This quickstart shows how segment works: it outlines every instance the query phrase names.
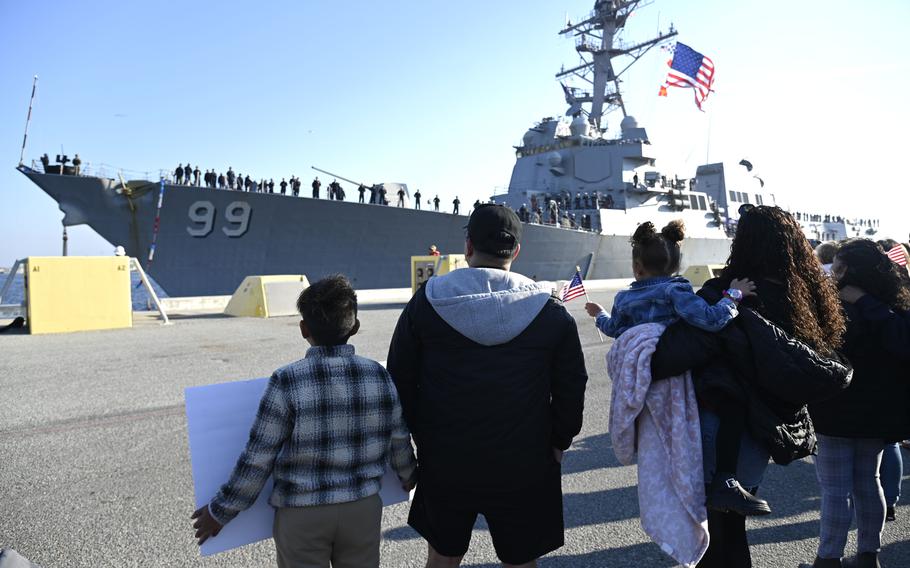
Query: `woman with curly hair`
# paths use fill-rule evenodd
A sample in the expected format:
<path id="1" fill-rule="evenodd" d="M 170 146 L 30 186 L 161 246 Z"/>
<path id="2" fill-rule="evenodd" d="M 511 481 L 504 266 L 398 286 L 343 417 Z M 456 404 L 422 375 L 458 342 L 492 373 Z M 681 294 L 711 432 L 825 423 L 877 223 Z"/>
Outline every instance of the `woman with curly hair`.
<path id="1" fill-rule="evenodd" d="M 835 397 L 810 405 L 810 411 L 819 439 L 816 467 L 822 495 L 820 541 L 813 568 L 850 566 L 876 568 L 881 566 L 877 558 L 881 545 L 881 534 L 886 516 L 886 502 L 878 476 L 884 445 L 910 436 L 910 414 L 906 411 L 910 398 L 910 383 L 905 373 L 910 357 L 910 292 L 906 285 L 906 271 L 891 261 L 878 244 L 868 239 L 852 239 L 840 246 L 833 261 L 832 274 L 837 282 L 848 320 L 843 351 L 854 365 L 854 376 L 850 387 Z M 856 559 L 841 561 L 849 529 L 855 515 L 858 530 Z"/>
<path id="2" fill-rule="evenodd" d="M 651 360 L 653 378 L 658 380 L 691 368 L 700 407 L 706 410 L 701 414 L 703 445 L 740 446 L 724 463 L 705 454 L 705 479 L 708 484 L 716 471 L 733 471 L 745 490 L 755 495 L 770 457 L 781 466 L 811 454 L 815 449 L 815 436 L 806 404 L 834 395 L 849 384 L 851 371 L 836 355 L 846 327 L 834 282 L 824 273 L 795 218 L 778 207 L 760 206 L 742 210 L 727 264 L 719 277 L 706 282 L 698 294 L 711 303 L 717 303 L 735 279 L 749 279 L 756 284 L 756 295 L 742 300 L 740 316 L 718 334 L 705 333 L 679 321 L 666 329 Z M 708 510 L 708 527 L 712 541 L 698 568 L 747 568 L 752 566 L 744 517 L 733 512 Z M 727 423 L 740 417 L 744 432 L 736 441 L 718 439 L 735 428 L 718 429 L 720 422 Z"/>

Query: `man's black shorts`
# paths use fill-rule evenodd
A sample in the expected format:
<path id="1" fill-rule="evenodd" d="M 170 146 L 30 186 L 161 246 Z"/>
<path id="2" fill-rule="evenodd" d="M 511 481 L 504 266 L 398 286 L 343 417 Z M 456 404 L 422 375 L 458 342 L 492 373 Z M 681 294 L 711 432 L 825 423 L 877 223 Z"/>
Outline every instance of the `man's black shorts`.
<path id="1" fill-rule="evenodd" d="M 564 528 L 560 470 L 556 463 L 544 482 L 520 490 L 492 492 L 486 491 L 448 490 L 423 481 L 419 482 L 410 510 L 408 522 L 437 552 L 445 556 L 456 557 L 464 555 L 468 550 L 473 528 L 478 514 L 485 517 L 497 556 L 502 562 L 510 564 L 525 564 L 559 548 L 564 545 Z"/>

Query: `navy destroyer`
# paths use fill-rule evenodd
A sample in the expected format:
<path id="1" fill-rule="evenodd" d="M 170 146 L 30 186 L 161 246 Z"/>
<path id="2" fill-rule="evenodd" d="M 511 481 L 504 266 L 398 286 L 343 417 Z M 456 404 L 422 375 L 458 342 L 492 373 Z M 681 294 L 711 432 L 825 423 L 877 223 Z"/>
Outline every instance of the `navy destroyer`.
<path id="1" fill-rule="evenodd" d="M 700 165 L 692 178 L 662 171 L 647 132 L 628 112 L 620 90 L 623 73 L 650 49 L 671 43 L 678 32 L 672 28 L 646 41 L 626 42 L 622 36 L 627 20 L 642 1 L 597 0 L 591 13 L 576 24 L 569 24 L 559 33 L 573 38 L 581 63 L 557 74 L 569 108 L 562 118 L 546 117 L 528 130 L 515 150 L 517 158 L 507 191 L 493 195 L 490 199 L 521 211 L 526 223 L 521 253 L 513 269 L 540 280 L 568 279 L 579 265 L 587 278 L 631 278 L 629 237 L 639 223 L 648 220 L 659 226 L 672 219 L 683 219 L 688 235 L 683 245 L 684 265 L 723 263 L 741 204 L 772 204 L 776 202 L 749 161 Z M 87 224 L 114 246 L 124 246 L 170 296 L 231 294 L 247 274 L 306 274 L 310 280 L 341 271 L 360 289 L 408 286 L 410 256 L 424 253 L 431 243 L 446 252 L 461 252 L 464 241 L 465 216 L 414 209 L 405 184 L 384 184 L 393 203 L 399 188 L 405 193 L 404 207 L 185 186 L 163 176 L 159 181 L 114 179 L 100 171 L 77 171 L 63 159 L 61 164 L 19 164 L 19 170 L 60 204 L 64 226 Z M 807 236 L 821 241 L 874 233 L 875 223 L 800 212 Z M 610 112 L 621 114 L 618 132 L 609 131 L 606 116 Z M 572 86 L 580 80 L 587 88 Z"/>

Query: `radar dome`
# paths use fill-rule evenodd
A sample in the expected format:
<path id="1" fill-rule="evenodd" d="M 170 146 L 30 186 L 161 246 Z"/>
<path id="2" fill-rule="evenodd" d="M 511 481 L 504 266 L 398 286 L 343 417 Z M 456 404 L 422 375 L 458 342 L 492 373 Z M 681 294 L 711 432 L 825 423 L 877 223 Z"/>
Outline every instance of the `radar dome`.
<path id="1" fill-rule="evenodd" d="M 536 137 L 536 133 L 530 129 L 523 135 L 523 142 L 524 146 L 531 146 L 534 141 Z"/>
<path id="2" fill-rule="evenodd" d="M 581 136 L 586 134 L 588 126 L 586 119 L 581 115 L 577 115 L 572 121 L 570 125 L 570 131 L 572 136 L 577 137 Z"/>
<path id="3" fill-rule="evenodd" d="M 620 125 L 623 131 L 630 129 L 638 128 L 638 124 L 636 119 L 632 115 L 624 117 Z"/>
<path id="4" fill-rule="evenodd" d="M 548 162 L 550 167 L 553 168 L 561 166 L 562 161 L 562 157 L 560 153 L 553 151 L 548 156 Z"/>

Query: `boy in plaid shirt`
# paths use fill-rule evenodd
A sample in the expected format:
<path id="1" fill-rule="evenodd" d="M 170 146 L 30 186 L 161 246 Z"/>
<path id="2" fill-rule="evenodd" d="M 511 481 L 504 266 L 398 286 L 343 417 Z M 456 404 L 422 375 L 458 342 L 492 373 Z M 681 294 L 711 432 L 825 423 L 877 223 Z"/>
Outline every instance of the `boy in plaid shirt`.
<path id="1" fill-rule="evenodd" d="M 274 475 L 274 488 L 269 502 L 276 508 L 273 536 L 277 549 L 278 567 L 315 566 L 342 568 L 378 567 L 382 505 L 378 493 L 387 460 L 407 491 L 415 486 L 416 462 L 394 384 L 386 370 L 378 362 L 354 355 L 354 347 L 346 343 L 359 329 L 356 294 L 344 276 L 334 276 L 316 282 L 299 295 L 298 306 L 301 334 L 311 346 L 303 359 L 274 371 L 262 399 L 248 442 L 230 478 L 209 504 L 192 515 L 199 544 L 218 533 L 223 525 L 254 503 L 269 475 Z"/>

